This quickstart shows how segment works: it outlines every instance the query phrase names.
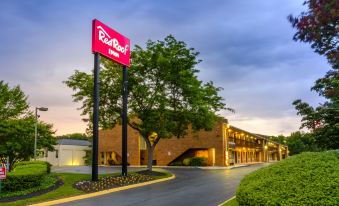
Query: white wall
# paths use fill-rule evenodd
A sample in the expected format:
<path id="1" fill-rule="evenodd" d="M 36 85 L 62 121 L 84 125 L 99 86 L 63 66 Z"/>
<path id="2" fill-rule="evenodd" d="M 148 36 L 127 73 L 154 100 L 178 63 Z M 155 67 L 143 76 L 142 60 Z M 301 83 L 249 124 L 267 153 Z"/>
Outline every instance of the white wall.
<path id="1" fill-rule="evenodd" d="M 54 166 L 67 166 L 84 165 L 84 158 L 86 154 L 86 150 L 90 149 L 90 147 L 86 146 L 66 145 L 57 145 L 56 147 L 55 145 L 55 150 L 58 150 L 58 159 L 56 156 L 57 151 L 49 152 L 48 153 L 48 157 L 39 158 L 38 160 L 41 160 L 46 161 L 50 163 Z"/>

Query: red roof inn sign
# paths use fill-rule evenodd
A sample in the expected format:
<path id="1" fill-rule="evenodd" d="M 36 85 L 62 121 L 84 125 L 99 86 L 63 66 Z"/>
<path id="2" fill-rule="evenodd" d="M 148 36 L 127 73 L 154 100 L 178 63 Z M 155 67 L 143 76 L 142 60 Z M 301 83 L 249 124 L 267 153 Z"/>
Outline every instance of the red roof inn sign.
<path id="1" fill-rule="evenodd" d="M 92 43 L 92 51 L 93 53 L 97 52 L 110 59 L 126 66 L 130 66 L 130 40 L 104 24 L 99 21 L 95 19 L 93 20 Z"/>
<path id="2" fill-rule="evenodd" d="M 100 79 L 99 81 L 100 59 L 100 54 L 110 59 L 123 65 L 122 74 L 123 79 L 122 90 L 122 152 L 122 175 L 127 177 L 127 113 L 128 91 L 128 74 L 127 69 L 130 65 L 130 40 L 104 24 L 99 21 L 94 19 L 92 23 L 92 51 L 94 54 L 94 72 L 93 109 L 93 132 L 92 155 L 92 181 L 98 181 L 98 157 L 99 127 L 99 95 L 100 93 L 99 88 Z"/>

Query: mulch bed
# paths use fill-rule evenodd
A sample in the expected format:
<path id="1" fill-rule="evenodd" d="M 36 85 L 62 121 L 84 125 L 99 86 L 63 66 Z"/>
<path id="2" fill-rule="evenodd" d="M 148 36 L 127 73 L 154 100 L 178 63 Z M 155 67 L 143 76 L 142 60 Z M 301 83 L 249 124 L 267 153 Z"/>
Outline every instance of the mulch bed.
<path id="1" fill-rule="evenodd" d="M 79 182 L 74 185 L 73 186 L 77 189 L 81 190 L 87 193 L 95 192 L 114 188 L 145 182 L 150 181 L 156 179 L 152 176 L 162 176 L 166 175 L 166 174 L 159 172 L 151 171 L 153 172 L 147 171 L 140 171 L 138 172 L 129 174 L 126 176 L 112 176 L 100 178 L 98 182 L 93 182 L 89 180 Z"/>
<path id="2" fill-rule="evenodd" d="M 144 175 L 153 176 L 165 176 L 166 174 L 161 172 L 153 171 L 145 170 L 140 171 L 136 172 L 136 173 Z"/>
<path id="3" fill-rule="evenodd" d="M 6 198 L 2 198 L 1 197 L 0 202 L 11 202 L 26 199 L 42 195 L 51 191 L 55 190 L 64 184 L 62 180 L 60 179 L 58 179 L 56 183 L 52 186 L 46 189 L 41 190 L 24 195 L 19 196 L 15 196 Z"/>

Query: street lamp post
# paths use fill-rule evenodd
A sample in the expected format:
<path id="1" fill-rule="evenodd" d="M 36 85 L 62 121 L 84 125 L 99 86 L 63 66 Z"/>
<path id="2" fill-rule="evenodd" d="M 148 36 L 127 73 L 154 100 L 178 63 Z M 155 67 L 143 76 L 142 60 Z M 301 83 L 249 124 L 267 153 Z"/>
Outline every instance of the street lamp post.
<path id="1" fill-rule="evenodd" d="M 37 145 L 37 133 L 38 117 L 38 110 L 41 111 L 48 111 L 48 108 L 44 107 L 36 107 L 35 110 L 35 132 L 34 147 L 34 160 L 36 160 L 36 156 L 37 157 L 36 155 Z"/>

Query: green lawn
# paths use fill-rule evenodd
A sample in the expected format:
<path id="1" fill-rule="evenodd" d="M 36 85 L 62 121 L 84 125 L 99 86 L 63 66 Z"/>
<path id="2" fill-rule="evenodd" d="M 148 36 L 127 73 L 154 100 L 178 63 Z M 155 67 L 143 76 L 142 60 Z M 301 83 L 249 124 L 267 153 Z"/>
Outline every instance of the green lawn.
<path id="1" fill-rule="evenodd" d="M 64 184 L 64 185 L 55 190 L 39 196 L 27 199 L 17 201 L 13 202 L 4 203 L 0 203 L 1 206 L 16 206 L 27 205 L 35 203 L 47 201 L 72 196 L 83 194 L 85 193 L 81 191 L 74 188 L 73 189 L 73 184 L 79 181 L 83 180 L 87 180 L 91 179 L 91 175 L 89 174 L 66 173 L 57 173 L 58 176 L 63 180 Z M 172 176 L 172 175 L 173 174 L 164 172 L 167 175 L 159 176 L 155 176 L 156 179 L 164 178 Z M 99 175 L 99 177 L 103 177 L 111 175 L 120 175 L 120 173 L 117 173 L 113 174 L 109 174 Z"/>

